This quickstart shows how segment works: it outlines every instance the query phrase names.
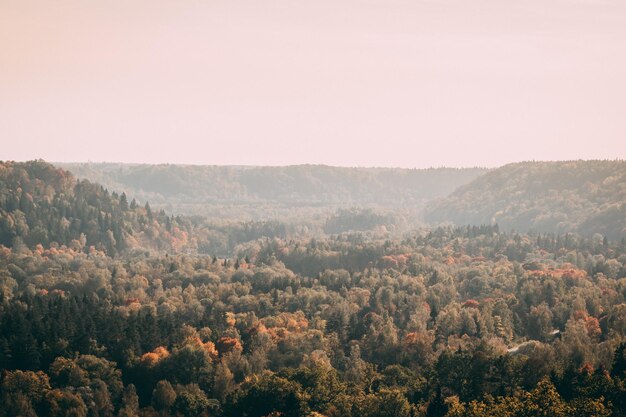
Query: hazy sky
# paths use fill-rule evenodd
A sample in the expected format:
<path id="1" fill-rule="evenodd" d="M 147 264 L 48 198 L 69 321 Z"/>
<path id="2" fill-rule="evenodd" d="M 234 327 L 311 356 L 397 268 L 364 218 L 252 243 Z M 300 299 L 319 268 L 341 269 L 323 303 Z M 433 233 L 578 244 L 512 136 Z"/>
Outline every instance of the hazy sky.
<path id="1" fill-rule="evenodd" d="M 312 163 L 354 166 L 494 166 L 513 161 L 533 159 L 626 158 L 626 0 L 155 0 L 59 1 L 0 0 L 0 160 L 42 158 L 52 161 L 104 161 L 274 165 Z"/>

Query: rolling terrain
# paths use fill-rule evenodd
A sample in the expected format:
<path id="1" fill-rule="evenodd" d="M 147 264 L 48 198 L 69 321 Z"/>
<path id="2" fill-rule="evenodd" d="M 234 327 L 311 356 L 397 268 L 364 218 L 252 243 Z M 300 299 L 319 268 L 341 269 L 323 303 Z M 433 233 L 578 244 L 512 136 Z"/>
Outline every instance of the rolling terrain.
<path id="1" fill-rule="evenodd" d="M 455 169 L 451 168 L 415 169 L 380 168 L 347 168 L 318 165 L 304 165 L 277 167 L 231 166 L 159 165 L 145 165 L 102 163 L 57 163 L 56 165 L 70 171 L 77 177 L 100 183 L 111 190 L 123 191 L 141 201 L 149 201 L 154 207 L 165 208 L 168 212 L 204 216 L 212 220 L 258 220 L 277 219 L 296 222 L 308 221 L 312 219 L 323 220 L 338 209 L 363 208 L 400 212 L 406 217 L 415 218 L 424 204 L 434 198 L 446 196 L 458 187 L 471 181 L 488 171 L 482 168 Z"/>
<path id="2" fill-rule="evenodd" d="M 240 221 L 218 225 L 200 217 L 174 216 L 131 197 L 41 161 L 0 163 L 0 416 L 251 417 L 378 417 L 581 416 L 624 417 L 626 408 L 626 242 L 604 238 L 591 222 L 592 235 L 512 232 L 495 225 L 448 226 L 411 229 L 371 208 L 338 209 L 311 233 L 280 221 Z M 600 191 L 576 202 L 581 218 L 617 199 L 607 190 L 621 186 L 620 163 L 511 165 L 487 174 L 465 187 L 477 193 L 488 188 L 499 198 L 507 198 L 503 188 L 527 196 L 511 199 L 512 208 L 549 192 L 555 195 L 551 211 L 579 192 L 578 182 Z M 394 224 L 406 233 L 399 237 L 385 229 Z"/>
<path id="3" fill-rule="evenodd" d="M 614 239 L 626 237 L 626 161 L 565 161 L 561 162 L 527 162 L 510 164 L 491 171 L 460 187 L 449 196 L 430 203 L 425 210 L 424 219 L 430 223 L 451 222 L 458 225 L 498 224 L 503 230 L 533 231 L 547 233 L 561 233 L 574 232 L 589 236 L 598 233 Z"/>

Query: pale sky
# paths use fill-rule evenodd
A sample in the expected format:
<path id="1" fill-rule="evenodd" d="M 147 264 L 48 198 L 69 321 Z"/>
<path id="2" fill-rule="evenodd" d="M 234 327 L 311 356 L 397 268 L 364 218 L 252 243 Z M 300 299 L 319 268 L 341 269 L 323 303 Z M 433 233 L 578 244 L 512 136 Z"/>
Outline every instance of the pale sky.
<path id="1" fill-rule="evenodd" d="M 123 162 L 276 165 L 314 163 L 349 166 L 495 166 L 518 160 L 626 158 L 626 0 L 104 0 L 0 0 L 0 160 L 41 158 L 51 161 L 118 161 Z"/>

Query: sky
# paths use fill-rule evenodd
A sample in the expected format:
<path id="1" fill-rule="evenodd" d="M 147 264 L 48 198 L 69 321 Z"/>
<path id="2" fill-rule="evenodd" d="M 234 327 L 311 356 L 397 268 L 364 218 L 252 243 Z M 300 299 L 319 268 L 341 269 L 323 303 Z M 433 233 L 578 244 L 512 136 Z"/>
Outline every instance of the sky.
<path id="1" fill-rule="evenodd" d="M 626 159 L 626 0 L 69 0 L 48 1 L 0 0 L 0 160 L 94 161 L 203 164 L 278 165 L 313 163 L 347 166 L 431 167 L 436 166 L 496 166 L 519 160 Z"/>

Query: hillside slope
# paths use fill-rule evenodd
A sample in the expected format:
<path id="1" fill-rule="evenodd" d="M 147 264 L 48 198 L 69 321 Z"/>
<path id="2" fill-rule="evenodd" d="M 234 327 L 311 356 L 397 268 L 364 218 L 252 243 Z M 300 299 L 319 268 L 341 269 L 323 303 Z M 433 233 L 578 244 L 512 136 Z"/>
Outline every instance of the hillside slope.
<path id="1" fill-rule="evenodd" d="M 186 219 L 170 217 L 163 212 L 153 212 L 149 206 L 137 206 L 133 201 L 129 202 L 124 194 L 110 193 L 100 185 L 84 180 L 79 181 L 70 173 L 43 161 L 15 162 L 0 162 L 0 244 L 10 247 L 23 243 L 30 247 L 40 244 L 47 246 L 53 242 L 74 247 L 78 250 L 87 250 L 91 246 L 111 254 L 136 247 L 142 247 L 163 250 L 188 250 L 196 244 L 189 237 L 194 225 Z"/>
<path id="2" fill-rule="evenodd" d="M 458 224 L 487 224 L 496 223 L 505 230 L 512 229 L 523 231 L 532 230 L 540 232 L 576 232 L 586 235 L 597 233 L 614 238 L 626 236 L 626 161 L 565 161 L 561 162 L 526 162 L 510 164 L 492 171 L 461 187 L 448 197 L 429 204 L 425 212 L 425 220 L 432 223 L 451 222 Z"/>

